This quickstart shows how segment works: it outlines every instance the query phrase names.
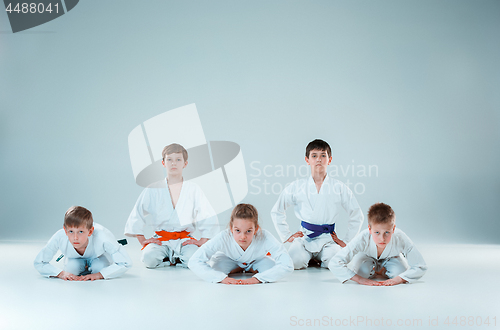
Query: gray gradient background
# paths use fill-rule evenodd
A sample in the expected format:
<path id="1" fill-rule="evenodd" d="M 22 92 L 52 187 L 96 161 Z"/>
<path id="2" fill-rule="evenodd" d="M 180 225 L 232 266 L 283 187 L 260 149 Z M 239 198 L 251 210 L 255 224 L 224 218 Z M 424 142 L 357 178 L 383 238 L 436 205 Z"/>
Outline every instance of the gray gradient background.
<path id="1" fill-rule="evenodd" d="M 0 130 L 1 222 L 0 239 L 47 240 L 62 224 L 63 214 L 70 205 L 83 205 L 92 211 L 95 219 L 121 237 L 124 224 L 142 188 L 134 183 L 126 140 L 133 127 L 162 112 L 196 102 L 207 140 L 229 140 L 241 145 L 250 180 L 256 179 L 284 185 L 295 177 L 258 177 L 249 164 L 303 166 L 305 145 L 315 137 L 329 141 L 334 151 L 333 164 L 378 165 L 379 177 L 364 178 L 340 175 L 339 180 L 364 183 L 366 191 L 356 196 L 365 213 L 370 204 L 382 200 L 392 205 L 398 216 L 398 226 L 417 242 L 454 243 L 500 243 L 499 205 L 500 199 L 500 61 L 500 1 L 374 1 L 294 0 L 278 1 L 84 1 L 60 18 L 22 33 L 11 34 L 5 11 L 0 13 Z M 245 201 L 257 205 L 263 225 L 276 234 L 268 214 L 277 198 L 275 194 L 256 193 L 252 185 Z M 218 218 L 224 226 L 228 220 L 227 211 Z M 298 228 L 298 221 L 290 214 L 292 228 Z"/>

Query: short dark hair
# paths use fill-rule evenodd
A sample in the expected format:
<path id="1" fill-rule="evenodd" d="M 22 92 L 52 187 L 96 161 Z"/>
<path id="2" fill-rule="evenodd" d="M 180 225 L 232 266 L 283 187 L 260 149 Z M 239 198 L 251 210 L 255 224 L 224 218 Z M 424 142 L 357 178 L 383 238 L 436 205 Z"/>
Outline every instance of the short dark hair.
<path id="1" fill-rule="evenodd" d="M 186 162 L 188 158 L 188 154 L 186 149 L 181 145 L 179 144 L 174 143 L 166 146 L 165 146 L 162 152 L 162 160 L 165 160 L 166 156 L 175 153 L 182 153 L 185 162 Z"/>
<path id="2" fill-rule="evenodd" d="M 395 224 L 395 213 L 392 208 L 388 205 L 383 203 L 375 203 L 369 208 L 368 215 L 368 222 L 371 226 L 371 224 L 386 224 L 388 223 Z"/>
<path id="3" fill-rule="evenodd" d="M 331 150 L 331 149 L 328 143 L 324 141 L 319 139 L 316 139 L 312 141 L 307 145 L 306 150 L 305 156 L 309 159 L 310 152 L 313 150 L 317 150 L 326 151 L 328 155 L 328 157 L 332 157 Z"/>
<path id="4" fill-rule="evenodd" d="M 66 211 L 64 219 L 64 227 L 67 228 L 71 227 L 76 228 L 83 226 L 90 230 L 93 226 L 93 220 L 92 213 L 87 209 L 83 207 L 79 206 L 72 206 Z"/>

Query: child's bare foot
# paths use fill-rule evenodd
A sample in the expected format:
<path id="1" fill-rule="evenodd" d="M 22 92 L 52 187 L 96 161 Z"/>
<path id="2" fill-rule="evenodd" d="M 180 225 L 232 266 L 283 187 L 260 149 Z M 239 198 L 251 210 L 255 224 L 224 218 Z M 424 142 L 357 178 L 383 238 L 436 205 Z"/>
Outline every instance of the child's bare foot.
<path id="1" fill-rule="evenodd" d="M 386 274 L 386 270 L 383 266 L 379 271 L 375 271 L 374 277 L 378 277 L 386 279 L 389 277 Z"/>

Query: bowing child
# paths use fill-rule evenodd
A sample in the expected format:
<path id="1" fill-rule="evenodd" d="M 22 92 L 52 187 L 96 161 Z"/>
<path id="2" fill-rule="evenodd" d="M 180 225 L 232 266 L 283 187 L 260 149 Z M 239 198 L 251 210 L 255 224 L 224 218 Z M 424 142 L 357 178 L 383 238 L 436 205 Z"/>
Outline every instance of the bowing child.
<path id="1" fill-rule="evenodd" d="M 277 281 L 293 271 L 293 264 L 290 257 L 282 245 L 268 231 L 261 228 L 258 223 L 258 213 L 255 207 L 249 204 L 239 204 L 233 209 L 230 219 L 229 228 L 221 232 L 195 252 L 189 262 L 189 268 L 200 277 L 208 282 L 230 284 L 256 284 Z M 244 280 L 231 278 L 227 274 L 240 271 L 254 272 L 253 277 Z"/>
<path id="2" fill-rule="evenodd" d="M 107 229 L 93 221 L 92 213 L 84 207 L 78 206 L 73 206 L 66 211 L 63 228 L 56 232 L 35 259 L 34 265 L 41 275 L 48 277 L 57 277 L 65 280 L 82 281 L 114 278 L 123 274 L 131 267 L 132 263 L 124 247 L 119 244 L 111 232 Z M 64 271 L 49 263 L 59 249 L 65 257 Z"/>
<path id="3" fill-rule="evenodd" d="M 405 233 L 395 226 L 396 215 L 389 205 L 382 203 L 376 203 L 369 208 L 368 215 L 368 228 L 359 234 L 344 248 L 332 258 L 329 264 L 329 268 L 335 276 L 343 283 L 350 279 L 360 284 L 374 286 L 390 286 L 405 283 L 410 283 L 419 279 L 425 274 L 427 267 L 423 258 L 413 243 Z M 379 282 L 372 279 L 377 276 L 382 276 L 388 280 Z M 347 265 L 355 256 L 353 270 L 349 269 Z"/>

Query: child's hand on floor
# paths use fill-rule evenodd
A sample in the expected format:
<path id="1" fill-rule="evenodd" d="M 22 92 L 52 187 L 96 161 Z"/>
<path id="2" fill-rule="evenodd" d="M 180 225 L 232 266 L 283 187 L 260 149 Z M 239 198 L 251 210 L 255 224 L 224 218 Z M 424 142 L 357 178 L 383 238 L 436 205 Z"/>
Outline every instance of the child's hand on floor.
<path id="1" fill-rule="evenodd" d="M 380 282 L 379 281 L 380 285 L 385 286 L 391 286 L 400 284 L 408 282 L 401 278 L 402 277 L 397 276 L 397 277 Z"/>
<path id="2" fill-rule="evenodd" d="M 92 281 L 101 279 L 105 279 L 104 278 L 100 272 L 98 273 L 96 273 L 83 276 L 80 276 L 80 281 Z"/>
<path id="3" fill-rule="evenodd" d="M 78 280 L 78 276 L 75 275 L 71 273 L 65 271 L 61 271 L 57 276 L 57 277 L 62 279 L 66 281 L 67 280 L 71 281 Z"/>
<path id="4" fill-rule="evenodd" d="M 370 279 L 364 278 L 358 275 L 355 275 L 350 279 L 358 283 L 363 285 L 374 286 L 380 286 L 382 285 L 381 283 L 383 282 L 378 282 Z"/>
<path id="5" fill-rule="evenodd" d="M 225 279 L 220 282 L 221 283 L 225 284 L 240 285 L 256 284 L 261 283 L 258 279 L 254 277 L 247 279 L 241 280 L 243 279 L 236 279 L 228 277 L 225 278 Z"/>

